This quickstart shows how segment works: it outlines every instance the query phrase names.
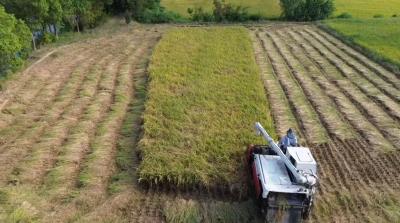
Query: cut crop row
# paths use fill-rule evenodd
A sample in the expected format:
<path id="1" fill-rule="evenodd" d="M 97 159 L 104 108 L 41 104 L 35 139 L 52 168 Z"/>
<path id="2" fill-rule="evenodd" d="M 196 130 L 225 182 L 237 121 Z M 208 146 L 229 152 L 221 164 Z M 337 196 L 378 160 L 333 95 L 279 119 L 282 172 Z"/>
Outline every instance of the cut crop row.
<path id="1" fill-rule="evenodd" d="M 395 74 L 385 69 L 385 68 L 374 62 L 365 56 L 350 47 L 343 43 L 339 40 L 324 32 L 320 30 L 315 30 L 317 33 L 324 37 L 325 40 L 328 41 L 336 47 L 336 48 L 341 50 L 352 57 L 357 61 L 365 66 L 372 71 L 377 75 L 383 79 L 388 83 L 394 86 L 395 88 L 400 89 L 400 81 L 399 77 Z"/>
<path id="2" fill-rule="evenodd" d="M 384 133 L 395 147 L 396 148 L 400 148 L 400 129 L 398 123 L 389 116 L 387 114 L 380 106 L 370 99 L 351 82 L 344 74 L 343 67 L 345 66 L 343 62 L 332 55 L 330 51 L 323 47 L 320 43 L 313 39 L 307 34 L 303 32 L 299 31 L 306 43 L 313 47 L 325 59 L 330 62 L 324 66 L 333 66 L 337 69 L 334 69 L 335 72 L 327 72 L 328 76 L 333 82 L 334 79 L 336 84 L 342 91 L 358 108 L 382 133 Z"/>
<path id="3" fill-rule="evenodd" d="M 303 57 L 302 61 L 304 64 L 308 64 L 307 67 L 314 72 L 309 72 L 309 75 L 312 75 L 313 79 L 321 86 L 337 105 L 338 108 L 344 116 L 351 124 L 363 137 L 367 139 L 378 148 L 385 150 L 391 150 L 392 148 L 391 144 L 386 139 L 380 131 L 364 117 L 363 113 L 353 104 L 352 100 L 347 97 L 342 91 L 340 87 L 337 85 L 340 79 L 336 79 L 331 76 L 333 74 L 338 74 L 337 68 L 331 65 L 315 48 L 311 46 L 299 35 L 295 32 L 289 30 L 284 32 L 296 42 L 297 55 Z M 340 78 L 340 74 L 335 76 Z M 318 69 L 313 68 L 318 66 Z"/>
<path id="4" fill-rule="evenodd" d="M 336 48 L 323 38 L 315 33 L 309 30 L 305 30 L 310 36 L 314 38 L 336 56 L 337 56 L 337 59 L 342 60 L 346 65 L 341 67 L 342 73 L 358 87 L 362 91 L 368 96 L 377 102 L 386 109 L 389 113 L 391 115 L 398 120 L 400 119 L 400 104 L 399 106 L 400 98 L 400 91 L 388 83 L 381 79 L 376 74 L 369 70 L 361 64 L 354 62 L 349 62 L 352 58 L 346 54 L 342 52 Z"/>
<path id="5" fill-rule="evenodd" d="M 41 116 L 37 117 L 33 117 L 35 121 L 32 127 L 24 127 L 23 131 L 18 135 L 9 139 L 10 141 L 3 145 L 4 152 L 1 157 L 0 163 L 2 163 L 0 172 L 2 173 L 2 184 L 6 180 L 12 170 L 15 174 L 19 174 L 19 170 L 14 168 L 17 163 L 23 159 L 25 155 L 29 154 L 36 142 L 40 142 L 42 135 L 46 133 L 47 128 L 54 124 L 64 112 L 66 107 L 72 103 L 73 103 L 73 95 L 82 87 L 81 84 L 87 69 L 89 69 L 91 64 L 95 62 L 96 57 L 94 57 L 92 62 L 87 62 L 88 65 L 82 66 L 77 66 L 75 70 L 72 73 L 66 84 L 62 88 L 55 97 L 54 104 Z M 8 180 L 14 181 L 13 177 Z M 100 54 L 98 58 L 102 56 Z"/>
<path id="6" fill-rule="evenodd" d="M 72 55 L 68 55 L 72 58 L 69 58 L 68 62 L 61 66 L 62 65 L 54 61 L 48 61 L 50 67 L 54 67 L 55 70 L 45 71 L 52 73 L 48 76 L 52 76 L 52 81 L 49 83 L 42 83 L 42 95 L 37 95 L 28 89 L 24 89 L 23 93 L 35 96 L 26 102 L 17 99 L 24 96 L 19 95 L 21 92 L 17 92 L 15 96 L 9 96 L 10 98 L 7 104 L 3 107 L 1 115 L 2 123 L 1 125 L 2 129 L 0 132 L 1 137 L 0 144 L 1 148 L 3 148 L 8 144 L 12 143 L 15 139 L 35 123 L 36 119 L 45 113 L 47 109 L 54 101 L 65 83 L 70 79 L 72 72 L 72 67 L 81 65 L 78 65 L 83 62 L 83 58 L 77 58 Z M 88 55 L 95 50 L 90 50 L 83 48 L 77 50 L 71 49 L 71 51 L 78 54 Z M 28 86 L 39 88 L 40 87 L 32 83 Z"/>
<path id="7" fill-rule="evenodd" d="M 106 195 L 106 189 L 109 178 L 114 170 L 115 148 L 115 144 L 118 137 L 117 133 L 120 127 L 120 123 L 124 116 L 126 111 L 126 107 L 131 99 L 132 87 L 132 82 L 131 78 L 133 74 L 132 70 L 139 61 L 139 55 L 143 55 L 143 51 L 148 45 L 134 41 L 120 56 L 114 61 L 120 64 L 111 63 L 110 66 L 117 70 L 107 73 L 112 74 L 119 74 L 101 84 L 99 95 L 93 104 L 88 110 L 87 117 L 93 119 L 95 115 L 89 115 L 93 112 L 97 112 L 103 110 L 102 118 L 92 123 L 98 123 L 96 129 L 93 129 L 88 146 L 88 150 L 83 150 L 79 160 L 80 165 L 74 168 L 74 174 L 70 178 L 71 185 L 67 188 L 63 185 L 59 184 L 54 192 L 56 192 L 60 189 L 67 189 L 67 195 L 78 193 L 79 195 L 67 205 L 68 212 L 63 211 L 64 207 L 56 211 L 58 218 L 66 221 L 84 210 L 88 212 L 87 208 L 83 209 L 78 206 L 82 205 L 88 207 L 95 207 Z M 65 170 L 73 167 L 64 165 L 59 175 L 65 177 Z M 133 53 L 132 50 L 132 46 L 136 48 Z M 56 193 L 58 198 L 60 198 L 60 194 Z M 146 39 L 147 37 L 140 37 Z"/>
<path id="8" fill-rule="evenodd" d="M 276 49 L 284 59 L 292 74 L 296 79 L 303 89 L 305 94 L 313 106 L 327 130 L 332 136 L 343 139 L 347 139 L 354 138 L 355 135 L 351 127 L 348 123 L 343 120 L 340 114 L 337 110 L 335 105 L 326 94 L 307 74 L 307 72 L 302 63 L 295 58 L 291 51 L 281 40 L 286 39 L 281 35 L 277 35 L 273 32 L 269 32 L 268 35 L 273 42 L 276 47 Z"/>
<path id="9" fill-rule="evenodd" d="M 259 38 L 260 32 L 256 31 L 257 32 L 252 32 L 252 36 L 256 59 L 257 63 L 260 68 L 261 76 L 263 81 L 266 94 L 267 94 L 275 124 L 276 128 L 277 134 L 281 136 L 285 135 L 287 130 L 290 128 L 294 128 L 300 135 L 304 135 L 303 134 L 300 128 L 296 119 L 293 114 L 288 101 L 284 92 L 279 83 L 268 59 L 266 55 L 266 51 L 263 44 Z"/>
<path id="10" fill-rule="evenodd" d="M 285 60 L 284 60 L 276 49 L 274 43 L 269 39 L 265 36 L 261 36 L 260 38 L 266 49 L 267 56 L 268 56 L 280 84 L 284 90 L 291 105 L 304 130 L 308 142 L 313 143 L 321 143 L 326 142 L 328 138 L 326 130 L 321 123 L 315 111 L 310 103 L 307 98 L 299 84 L 293 78 L 291 74 L 290 69 L 287 65 Z"/>

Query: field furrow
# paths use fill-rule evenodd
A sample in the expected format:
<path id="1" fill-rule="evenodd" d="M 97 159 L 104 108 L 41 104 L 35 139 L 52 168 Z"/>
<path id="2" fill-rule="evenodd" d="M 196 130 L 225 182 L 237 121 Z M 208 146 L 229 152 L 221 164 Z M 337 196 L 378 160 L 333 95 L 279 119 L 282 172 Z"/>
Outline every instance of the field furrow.
<path id="1" fill-rule="evenodd" d="M 91 66 L 94 62 L 96 58 L 101 58 L 101 54 L 99 57 L 93 57 L 91 61 L 87 61 L 88 66 L 78 66 L 71 75 L 68 81 L 59 92 L 54 101 L 54 103 L 51 108 L 46 110 L 46 113 L 39 117 L 34 126 L 26 128 L 21 134 L 16 136 L 15 141 L 11 137 L 10 141 L 5 144 L 3 148 L 4 152 L 0 158 L 1 168 L 0 172 L 2 173 L 0 182 L 4 183 L 12 170 L 17 176 L 19 172 L 19 169 L 14 169 L 15 165 L 25 157 L 31 151 L 33 146 L 37 143 L 41 143 L 43 135 L 51 135 L 52 132 L 45 131 L 51 126 L 61 117 L 66 115 L 65 110 L 70 105 L 72 105 L 72 110 L 76 110 L 78 106 L 74 106 L 73 101 L 74 96 L 79 89 L 83 88 L 82 83 L 85 78 L 86 69 L 92 69 Z M 74 119 L 75 113 L 72 113 L 70 118 Z M 10 181 L 15 181 L 12 176 Z"/>
<path id="2" fill-rule="evenodd" d="M 57 57 L 44 59 L 26 72 L 32 75 L 11 80 L 4 86 L 23 86 L 15 90 L 5 91 L 1 97 L 8 101 L 4 106 L 6 112 L 17 103 L 22 113 L 5 113 L 10 119 L 6 124 L 13 129 L 0 128 L 5 132 L 13 130 L 13 133 L 1 134 L 5 142 L 1 145 L 0 168 L 0 177 L 2 186 L 0 193 L 10 194 L 10 200 L 5 200 L 6 208 L 0 212 L 0 221 L 8 222 L 15 210 L 26 211 L 21 206 L 20 199 L 38 211 L 27 213 L 27 218 L 39 220 L 41 222 L 64 222 L 68 219 L 74 221 L 82 214 L 96 209 L 109 199 L 109 186 L 117 165 L 117 140 L 122 127 L 122 122 L 127 114 L 134 111 L 128 110 L 128 105 L 134 103 L 133 98 L 138 87 L 139 97 L 143 92 L 142 87 L 146 74 L 147 61 L 153 47 L 161 34 L 156 28 L 131 28 L 112 37 L 102 38 L 86 43 L 73 44 L 56 50 Z M 156 196 L 148 196 L 148 201 L 142 204 L 150 206 L 147 212 L 141 213 L 145 220 L 148 217 L 161 220 L 160 205 L 152 206 L 152 201 L 160 203 Z M 123 181 L 118 187 L 124 190 L 132 190 L 131 181 Z M 41 71 L 56 73 L 48 80 L 34 72 Z M 53 69 L 45 70 L 48 62 Z M 137 196 L 142 196 L 142 191 L 136 190 Z M 140 82 L 133 88 L 134 80 Z M 130 167 L 125 172 L 135 171 Z M 35 86 L 28 86 L 28 82 L 32 82 Z M 23 103 L 19 103 L 19 98 L 23 98 Z M 139 106 L 143 107 L 143 97 Z M 69 211 L 65 211 L 69 207 L 74 207 Z M 142 114 L 135 114 L 139 119 Z M 131 147 L 123 149 L 128 152 Z M 138 211 L 143 210 L 140 205 Z M 29 112 L 30 116 L 23 114 Z M 133 188 L 138 188 L 137 183 Z M 117 191 L 112 192 L 117 196 Z"/>
<path id="3" fill-rule="evenodd" d="M 331 74 L 336 74 L 340 77 L 340 75 L 336 68 L 329 63 L 316 49 L 308 44 L 306 44 L 302 37 L 295 32 L 288 30 L 287 33 L 294 41 L 298 42 L 297 46 L 301 47 L 301 51 L 299 50 L 297 55 L 301 56 L 305 55 L 302 62 L 309 64 L 308 68 L 316 71 L 314 72 L 309 72 L 310 75 L 314 75 L 313 78 L 320 86 L 324 88 L 326 92 L 336 103 L 339 109 L 358 132 L 372 143 L 377 148 L 385 150 L 391 150 L 394 148 L 389 141 L 385 138 L 380 129 L 370 122 L 370 120 L 359 110 L 357 106 L 353 104 L 352 100 L 345 95 L 341 88 L 338 86 L 338 82 L 341 78 L 339 80 L 331 78 Z M 314 63 L 317 68 L 318 66 L 318 71 L 313 67 Z"/>
<path id="4" fill-rule="evenodd" d="M 103 58 L 106 66 L 100 69 L 96 69 L 94 73 L 92 85 L 86 84 L 85 92 L 82 92 L 79 98 L 81 106 L 78 114 L 83 114 L 82 118 L 77 125 L 71 131 L 64 146 L 60 150 L 60 155 L 57 159 L 54 169 L 48 174 L 46 181 L 46 185 L 49 189 L 49 193 L 56 196 L 61 199 L 69 193 L 71 189 L 75 187 L 77 182 L 76 178 L 78 174 L 85 156 L 89 152 L 92 141 L 95 135 L 98 124 L 105 118 L 110 109 L 114 99 L 115 87 L 117 83 L 117 75 L 120 75 L 120 67 L 121 61 L 125 54 L 130 54 L 136 48 L 135 44 L 130 44 L 130 47 L 125 48 L 125 53 L 118 52 L 121 48 L 115 48 L 109 52 L 110 56 Z"/>
<path id="5" fill-rule="evenodd" d="M 321 123 L 315 111 L 311 105 L 299 84 L 294 80 L 290 72 L 290 69 L 287 65 L 285 61 L 281 56 L 276 49 L 276 47 L 271 40 L 265 34 L 261 36 L 261 40 L 265 46 L 267 55 L 270 60 L 275 73 L 281 85 L 284 90 L 291 105 L 296 113 L 296 117 L 300 120 L 301 124 L 304 129 L 305 135 L 309 143 L 321 143 L 326 142 L 328 138 L 326 130 Z"/>
<path id="6" fill-rule="evenodd" d="M 79 183 L 81 192 L 75 203 L 84 204 L 91 206 L 96 206 L 100 200 L 106 198 L 108 186 L 110 178 L 115 171 L 116 143 L 115 139 L 119 139 L 119 130 L 121 126 L 129 105 L 132 101 L 132 98 L 134 94 L 133 77 L 141 82 L 146 74 L 143 66 L 146 66 L 144 59 L 148 58 L 150 51 L 150 42 L 141 45 L 137 52 L 130 57 L 121 67 L 121 75 L 118 77 L 115 95 L 116 100 L 112 105 L 110 111 L 105 118 L 100 124 L 95 137 L 91 145 L 91 151 L 81 169 L 79 179 Z"/>
<path id="7" fill-rule="evenodd" d="M 305 94 L 314 108 L 314 109 L 318 114 L 322 123 L 323 123 L 327 130 L 332 136 L 343 139 L 349 139 L 355 137 L 355 133 L 353 131 L 351 126 L 344 120 L 342 118 L 336 108 L 335 104 L 331 100 L 319 86 L 309 76 L 308 78 L 307 72 L 301 63 L 296 59 L 292 53 L 282 41 L 284 38 L 280 35 L 278 35 L 272 32 L 268 33 L 268 35 L 272 40 L 278 51 L 285 60 L 287 65 L 290 69 L 292 74 L 296 79 L 301 86 Z"/>
<path id="8" fill-rule="evenodd" d="M 60 150 L 68 140 L 70 132 L 74 129 L 75 125 L 81 121 L 82 111 L 87 104 L 87 103 L 81 101 L 87 100 L 95 95 L 93 91 L 99 81 L 99 76 L 96 74 L 101 70 L 105 68 L 105 64 L 107 60 L 111 59 L 110 55 L 109 57 L 105 57 L 99 61 L 99 64 L 94 65 L 82 82 L 82 87 L 74 98 L 73 103 L 70 107 L 66 107 L 59 119 L 51 125 L 42 138 L 40 143 L 36 144 L 32 150 L 33 151 L 31 156 L 27 157 L 26 163 L 21 164 L 24 166 L 18 168 L 19 175 L 22 182 L 27 183 L 41 183 L 43 175 L 45 174 L 47 169 L 51 169 L 55 159 Z"/>
<path id="9" fill-rule="evenodd" d="M 262 79 L 264 83 L 265 90 L 269 100 L 276 128 L 279 135 L 284 135 L 289 128 L 295 128 L 297 132 L 302 133 L 297 121 L 293 114 L 288 101 L 284 92 L 279 83 L 267 57 L 266 56 L 266 51 L 259 38 L 260 32 L 257 32 L 252 34 L 253 43 L 255 51 L 256 59 L 259 67 L 260 67 Z"/>
<path id="10" fill-rule="evenodd" d="M 88 148 L 80 159 L 79 164 L 75 168 L 73 174 L 62 170 L 74 167 L 63 164 L 60 170 L 58 179 L 59 183 L 56 188 L 52 188 L 53 197 L 61 198 L 60 190 L 67 191 L 66 197 L 74 196 L 75 198 L 65 206 L 61 204 L 55 209 L 54 214 L 43 220 L 50 221 L 56 215 L 60 222 L 69 221 L 79 215 L 90 211 L 89 207 L 95 207 L 102 204 L 101 202 L 108 197 L 108 184 L 112 175 L 115 171 L 116 147 L 117 141 L 122 122 L 128 111 L 128 106 L 132 101 L 134 86 L 133 78 L 138 79 L 138 87 L 140 87 L 146 74 L 143 66 L 147 66 L 146 61 L 156 40 L 157 35 L 140 37 L 148 40 L 143 43 L 130 43 L 131 46 L 135 46 L 134 52 L 127 52 L 123 54 L 123 58 L 116 58 L 115 61 L 120 61 L 118 65 L 114 64 L 110 67 L 118 67 L 118 74 L 114 82 L 114 90 L 111 98 L 105 93 L 110 91 L 110 87 L 103 83 L 99 88 L 106 92 L 100 92 L 99 100 L 104 97 L 108 97 L 108 102 L 95 103 L 87 109 L 90 111 L 94 111 L 106 109 L 107 111 L 100 120 L 96 121 L 96 130 L 91 129 L 92 134 Z M 70 181 L 70 186 L 62 184 L 65 180 Z M 66 175 L 70 175 L 70 179 L 65 179 Z M 105 107 L 105 104 L 109 104 L 109 108 Z M 93 117 L 92 114 L 87 117 Z M 67 213 L 64 209 L 68 209 Z"/>
<path id="11" fill-rule="evenodd" d="M 399 207 L 399 202 L 397 188 L 399 188 L 399 162 L 400 154 L 398 149 L 400 133 L 399 118 L 399 105 L 396 85 L 387 80 L 394 78 L 391 73 L 380 67 L 372 69 L 373 62 L 360 60 L 361 55 L 352 55 L 353 51 L 343 46 L 339 47 L 334 38 L 308 25 L 287 24 L 278 24 L 274 26 L 266 26 L 261 33 L 260 28 L 250 29 L 253 36 L 257 36 L 263 43 L 264 50 L 260 52 L 255 44 L 256 58 L 266 57 L 266 64 L 259 65 L 262 70 L 271 65 L 277 77 L 274 88 L 283 88 L 292 107 L 303 103 L 294 103 L 293 97 L 289 91 L 297 88 L 304 93 L 304 97 L 311 104 L 310 109 L 316 112 L 318 118 L 329 134 L 330 140 L 322 144 L 309 144 L 319 165 L 319 176 L 320 180 L 319 189 L 313 213 L 309 222 L 397 222 L 400 218 L 395 210 Z M 304 118 L 296 110 L 295 117 L 302 127 Z M 352 132 L 347 139 L 343 137 L 343 131 Z"/>
<path id="12" fill-rule="evenodd" d="M 356 85 L 359 81 L 363 81 L 359 85 L 360 89 L 365 85 L 369 85 L 376 89 L 374 90 L 385 94 L 398 102 L 400 99 L 399 95 L 398 97 L 399 90 L 395 87 L 389 82 L 387 82 L 378 75 L 368 68 L 363 64 L 354 59 L 349 55 L 339 49 L 317 33 L 312 30 L 306 28 L 300 31 L 306 33 L 316 40 L 334 55 L 336 56 L 338 60 L 342 60 L 345 65 L 348 66 L 346 70 L 349 74 L 349 79 L 353 81 Z M 376 93 L 370 96 L 379 95 Z"/>
<path id="13" fill-rule="evenodd" d="M 330 58 L 333 63 L 337 65 L 340 69 L 341 73 L 344 75 L 365 94 L 382 106 L 388 111 L 389 115 L 391 115 L 399 121 L 400 115 L 400 104 L 399 106 L 400 98 L 400 91 L 395 88 L 391 86 L 387 83 L 380 79 L 374 81 L 369 79 L 373 78 L 377 78 L 377 75 L 368 70 L 360 64 L 354 64 L 350 63 L 351 59 L 349 56 L 339 51 L 333 46 L 331 46 L 319 36 L 317 36 L 313 33 L 309 33 L 307 29 L 306 32 L 312 39 L 317 41 L 326 48 L 322 49 L 328 51 L 334 56 Z"/>
<path id="14" fill-rule="evenodd" d="M 108 77 L 111 72 L 110 68 L 116 64 L 111 64 L 106 67 L 100 64 L 110 60 L 110 61 L 114 61 L 112 58 L 125 48 L 126 41 L 122 41 L 118 46 L 110 46 L 114 48 L 103 52 L 109 53 L 115 52 L 114 56 L 99 55 L 101 59 L 99 64 L 95 65 L 89 75 L 86 75 L 79 88 L 80 89 L 74 97 L 67 98 L 69 106 L 67 106 L 60 119 L 52 124 L 46 132 L 47 132 L 42 138 L 41 142 L 35 145 L 32 154 L 25 159 L 25 162 L 17 168 L 20 181 L 26 183 L 40 183 L 44 174 L 53 167 L 56 157 L 60 153 L 60 149 L 64 146 L 72 129 L 76 128 L 76 124 L 83 121 L 93 114 L 90 112 L 100 110 L 98 107 L 103 106 L 104 102 L 98 99 L 97 106 L 85 107 L 89 104 L 81 102 L 84 97 L 86 102 L 89 100 L 93 101 L 96 92 L 92 89 L 101 89 L 106 90 L 101 84 L 99 72 L 106 71 L 102 76 Z M 62 101 L 60 103 L 64 103 L 67 101 Z M 85 108 L 87 112 L 83 112 Z"/>
<path id="15" fill-rule="evenodd" d="M 334 80 L 335 83 L 342 91 L 358 108 L 380 131 L 386 135 L 388 139 L 395 147 L 395 148 L 400 149 L 400 126 L 394 119 L 389 116 L 381 106 L 377 105 L 374 101 L 369 98 L 358 88 L 343 74 L 345 65 L 342 61 L 334 59 L 332 54 L 328 50 L 324 50 L 324 48 L 319 42 L 312 38 L 307 34 L 303 32 L 299 32 L 302 37 L 304 38 L 305 42 L 318 51 L 320 55 L 329 60 L 329 63 L 324 64 L 326 67 L 333 66 L 337 69 L 333 69 L 335 72 L 326 73 L 332 82 Z"/>
<path id="16" fill-rule="evenodd" d="M 37 120 L 46 115 L 47 108 L 52 106 L 52 105 L 56 100 L 64 86 L 70 79 L 76 69 L 84 69 L 88 67 L 88 63 L 85 62 L 85 57 L 95 50 L 83 50 L 81 51 L 72 50 L 77 54 L 81 54 L 83 56 L 77 57 L 70 54 L 71 58 L 61 66 L 61 64 L 53 64 L 51 61 L 49 65 L 60 68 L 50 74 L 59 77 L 54 79 L 50 84 L 42 84 L 45 86 L 42 95 L 37 95 L 27 103 L 23 103 L 11 101 L 8 102 L 6 107 L 2 111 L 2 115 L 3 121 L 1 133 L 0 148 L 4 148 L 19 136 L 23 134 L 27 129 L 31 128 L 36 124 Z"/>
<path id="17" fill-rule="evenodd" d="M 400 79 L 397 74 L 395 74 L 385 69 L 385 68 L 374 62 L 365 56 L 350 47 L 343 43 L 339 40 L 326 33 L 321 30 L 315 29 L 313 29 L 313 31 L 323 36 L 324 39 L 332 44 L 338 49 L 340 49 L 346 53 L 351 56 L 360 63 L 365 65 L 365 66 L 383 79 L 388 83 L 394 86 L 395 88 L 400 89 Z"/>

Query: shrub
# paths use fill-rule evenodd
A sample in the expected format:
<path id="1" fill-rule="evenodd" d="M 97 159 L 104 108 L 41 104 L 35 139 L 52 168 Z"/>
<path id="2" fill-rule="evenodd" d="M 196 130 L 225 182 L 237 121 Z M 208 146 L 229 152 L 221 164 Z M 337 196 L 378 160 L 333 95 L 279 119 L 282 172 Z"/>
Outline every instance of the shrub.
<path id="1" fill-rule="evenodd" d="M 214 21 L 214 17 L 212 14 L 205 11 L 204 11 L 202 7 L 198 7 L 193 9 L 192 8 L 188 8 L 188 13 L 190 14 L 191 18 L 192 21 L 201 22 L 210 22 Z"/>
<path id="2" fill-rule="evenodd" d="M 282 9 L 282 17 L 288 20 L 301 21 L 312 21 L 325 19 L 332 15 L 334 8 L 333 0 L 280 0 L 280 4 Z"/>
<path id="3" fill-rule="evenodd" d="M 345 12 L 337 16 L 337 18 L 342 19 L 348 19 L 352 18 L 352 15 L 349 13 Z"/>
<path id="4" fill-rule="evenodd" d="M 47 32 L 45 33 L 44 33 L 42 41 L 42 43 L 46 44 L 56 42 L 56 36 L 54 34 Z"/>
<path id="5" fill-rule="evenodd" d="M 126 24 L 130 24 L 132 19 L 131 16 L 130 12 L 128 11 L 126 11 L 124 15 L 125 20 Z"/>
<path id="6" fill-rule="evenodd" d="M 249 14 L 246 7 L 239 6 L 235 6 L 231 4 L 227 4 L 224 0 L 220 1 L 221 0 L 214 0 L 214 8 L 212 14 L 204 11 L 202 7 L 194 8 L 188 8 L 188 12 L 190 15 L 192 21 L 205 22 L 235 22 L 254 21 L 258 21 L 262 19 L 262 15 L 253 14 Z"/>
<path id="7" fill-rule="evenodd" d="M 177 21 L 181 21 L 182 19 L 180 15 L 176 13 L 168 11 L 166 11 L 164 7 L 161 6 L 160 1 L 161 0 L 130 0 L 131 8 L 133 8 L 133 16 L 137 21 L 147 23 L 160 23 Z"/>
<path id="8" fill-rule="evenodd" d="M 181 17 L 177 14 L 173 12 L 163 10 L 165 9 L 161 7 L 160 8 L 150 9 L 145 9 L 141 15 L 142 16 L 138 17 L 138 21 L 146 23 L 164 23 L 176 21 L 180 21 L 181 19 Z"/>
<path id="9" fill-rule="evenodd" d="M 372 17 L 374 18 L 383 18 L 385 17 L 381 14 L 377 14 Z"/>
<path id="10" fill-rule="evenodd" d="M 21 66 L 23 62 L 27 57 L 31 49 L 31 34 L 29 29 L 25 23 L 21 20 L 16 19 L 14 16 L 6 13 L 4 7 L 0 6 L 0 66 L 0 75 L 3 76 L 9 71 L 14 71 Z"/>
<path id="11" fill-rule="evenodd" d="M 223 0 L 222 1 L 218 0 L 214 0 L 214 7 L 213 14 L 216 22 L 222 22 L 226 21 L 233 22 L 241 22 L 245 21 L 249 19 L 249 15 L 247 9 L 247 8 L 240 6 L 234 6 L 231 4 L 225 3 L 225 1 Z"/>
<path id="12" fill-rule="evenodd" d="M 394 17 L 394 18 L 398 16 L 397 14 L 393 14 L 392 17 Z"/>

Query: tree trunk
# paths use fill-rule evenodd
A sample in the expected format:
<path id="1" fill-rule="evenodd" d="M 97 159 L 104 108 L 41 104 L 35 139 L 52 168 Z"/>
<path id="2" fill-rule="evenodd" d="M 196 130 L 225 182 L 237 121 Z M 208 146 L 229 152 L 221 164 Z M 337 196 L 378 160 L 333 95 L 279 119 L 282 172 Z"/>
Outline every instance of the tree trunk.
<path id="1" fill-rule="evenodd" d="M 35 52 L 36 50 L 36 46 L 34 34 L 32 32 L 32 38 L 33 48 Z"/>
<path id="2" fill-rule="evenodd" d="M 75 21 L 77 28 L 77 32 L 80 33 L 80 29 L 79 25 L 78 16 L 76 16 Z"/>
<path id="3" fill-rule="evenodd" d="M 59 36 L 58 35 L 58 31 L 57 26 L 55 23 L 54 26 L 56 38 L 58 41 Z"/>

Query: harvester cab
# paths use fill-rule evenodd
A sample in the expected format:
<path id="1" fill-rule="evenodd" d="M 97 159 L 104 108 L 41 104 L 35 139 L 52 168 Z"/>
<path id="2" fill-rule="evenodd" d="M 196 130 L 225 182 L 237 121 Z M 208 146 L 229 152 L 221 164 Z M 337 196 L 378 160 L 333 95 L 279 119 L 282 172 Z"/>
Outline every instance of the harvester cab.
<path id="1" fill-rule="evenodd" d="M 259 122 L 255 126 L 258 133 L 268 141 L 268 145 L 250 145 L 248 151 L 248 162 L 255 189 L 256 196 L 260 203 L 262 212 L 267 222 L 275 222 L 290 223 L 301 222 L 309 216 L 313 203 L 318 181 L 317 172 L 317 164 L 309 148 L 298 146 L 289 146 L 282 149 L 278 146 L 265 130 Z"/>

